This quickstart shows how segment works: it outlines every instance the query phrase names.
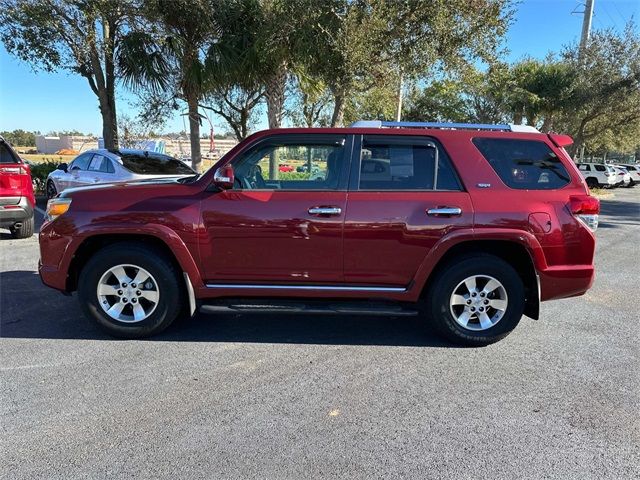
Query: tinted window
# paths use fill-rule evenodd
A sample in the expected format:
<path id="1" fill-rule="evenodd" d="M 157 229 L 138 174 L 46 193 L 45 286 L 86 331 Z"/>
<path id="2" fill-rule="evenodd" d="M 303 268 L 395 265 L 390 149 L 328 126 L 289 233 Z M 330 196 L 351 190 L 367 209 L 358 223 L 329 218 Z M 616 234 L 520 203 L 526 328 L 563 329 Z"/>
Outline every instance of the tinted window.
<path id="1" fill-rule="evenodd" d="M 543 142 L 538 141 L 491 138 L 474 138 L 473 142 L 507 186 L 516 189 L 531 189 L 538 190 L 559 188 L 569 183 L 570 179 L 568 172 L 555 153 Z"/>
<path id="2" fill-rule="evenodd" d="M 87 170 L 91 159 L 92 159 L 93 155 L 94 154 L 83 154 L 79 156 L 70 164 L 70 169 L 74 169 Z"/>
<path id="3" fill-rule="evenodd" d="M 130 171 L 137 174 L 164 175 L 189 175 L 195 173 L 192 169 L 184 163 L 170 156 L 150 152 L 140 153 L 132 153 L 118 152 L 124 167 Z"/>
<path id="4" fill-rule="evenodd" d="M 9 149 L 4 143 L 0 143 L 0 164 L 15 163 L 17 163 L 17 160 L 13 155 Z"/>
<path id="5" fill-rule="evenodd" d="M 236 188 L 247 189 L 319 190 L 334 190 L 338 188 L 343 164 L 343 139 L 336 139 L 335 143 L 329 144 L 299 143 L 282 145 L 272 144 L 259 146 L 245 155 L 238 161 L 234 163 L 234 171 L 236 178 Z"/>
<path id="6" fill-rule="evenodd" d="M 387 142 L 383 139 L 377 139 L 373 137 L 365 137 L 361 152 L 360 174 L 359 189 L 364 190 L 433 190 L 436 176 L 435 167 L 436 154 L 438 158 L 437 188 L 444 190 L 459 190 L 460 186 L 455 173 L 444 153 L 436 149 L 435 145 L 424 143 L 405 143 Z"/>
<path id="7" fill-rule="evenodd" d="M 579 169 L 585 171 L 590 171 L 590 167 L 589 165 L 581 164 L 580 166 L 579 164 Z"/>
<path id="8" fill-rule="evenodd" d="M 595 165 L 594 167 L 596 171 L 598 171 L 602 172 L 607 171 L 607 168 L 603 165 Z"/>

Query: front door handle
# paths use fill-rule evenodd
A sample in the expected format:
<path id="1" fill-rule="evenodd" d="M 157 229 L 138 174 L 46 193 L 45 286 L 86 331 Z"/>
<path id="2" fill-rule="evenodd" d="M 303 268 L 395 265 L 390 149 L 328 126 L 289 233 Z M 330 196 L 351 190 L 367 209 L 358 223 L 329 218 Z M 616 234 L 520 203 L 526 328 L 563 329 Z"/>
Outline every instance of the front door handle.
<path id="1" fill-rule="evenodd" d="M 341 214 L 341 207 L 331 206 L 326 207 L 322 206 L 323 207 L 312 207 L 307 210 L 310 215 L 323 216 L 336 216 Z"/>
<path id="2" fill-rule="evenodd" d="M 462 210 L 458 207 L 440 207 L 427 210 L 427 214 L 431 216 L 443 216 L 447 217 L 454 216 L 458 216 L 462 214 Z"/>

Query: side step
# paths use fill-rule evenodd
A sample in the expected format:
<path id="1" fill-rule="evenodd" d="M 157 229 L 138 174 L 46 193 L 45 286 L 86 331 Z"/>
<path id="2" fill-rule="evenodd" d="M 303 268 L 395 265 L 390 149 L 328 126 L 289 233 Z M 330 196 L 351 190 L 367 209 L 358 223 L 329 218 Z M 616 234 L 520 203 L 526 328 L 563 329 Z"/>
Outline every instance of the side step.
<path id="1" fill-rule="evenodd" d="M 341 302 L 331 301 L 303 302 L 299 301 L 259 300 L 234 300 L 218 301 L 201 305 L 199 311 L 206 314 L 223 313 L 287 313 L 310 314 L 346 315 L 404 316 L 415 316 L 419 314 L 419 309 L 386 302 Z"/>

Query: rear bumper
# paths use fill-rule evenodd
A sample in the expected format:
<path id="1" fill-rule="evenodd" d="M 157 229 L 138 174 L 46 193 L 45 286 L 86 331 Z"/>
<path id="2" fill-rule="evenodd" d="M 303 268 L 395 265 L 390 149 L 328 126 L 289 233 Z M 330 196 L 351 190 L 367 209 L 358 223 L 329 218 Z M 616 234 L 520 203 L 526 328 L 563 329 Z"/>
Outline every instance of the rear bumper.
<path id="1" fill-rule="evenodd" d="M 25 221 L 33 217 L 34 212 L 33 208 L 27 198 L 23 196 L 17 203 L 0 205 L 0 227 L 4 228 L 13 226 L 16 223 Z"/>
<path id="2" fill-rule="evenodd" d="M 595 277 L 595 271 L 593 265 L 571 265 L 573 266 L 552 267 L 538 273 L 540 279 L 541 301 L 565 298 L 583 295 L 590 289 L 593 284 Z"/>

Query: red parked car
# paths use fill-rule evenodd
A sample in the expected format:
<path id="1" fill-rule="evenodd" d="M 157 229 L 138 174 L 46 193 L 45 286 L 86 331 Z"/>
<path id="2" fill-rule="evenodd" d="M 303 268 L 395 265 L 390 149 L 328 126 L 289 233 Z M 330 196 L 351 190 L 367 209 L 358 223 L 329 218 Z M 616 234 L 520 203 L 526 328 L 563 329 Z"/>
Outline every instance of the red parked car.
<path id="1" fill-rule="evenodd" d="M 484 345 L 505 337 L 525 315 L 537 320 L 541 301 L 583 295 L 593 283 L 595 238 L 600 203 L 589 192 L 573 161 L 562 148 L 572 143 L 568 136 L 531 132 L 529 128 L 503 125 L 358 122 L 350 128 L 266 130 L 253 135 L 228 152 L 209 172 L 185 179 L 69 189 L 48 203 L 48 218 L 40 233 L 41 258 L 39 270 L 44 283 L 65 293 L 76 291 L 85 314 L 114 336 L 133 338 L 159 333 L 183 312 L 283 312 L 386 315 L 418 315 L 427 319 L 447 338 L 466 345 Z M 324 177 L 289 180 L 269 177 L 269 159 L 285 158 L 290 151 L 306 153 Z"/>
<path id="2" fill-rule="evenodd" d="M 35 200 L 29 164 L 24 163 L 18 155 L 4 138 L 0 136 L 0 227 L 9 229 L 14 238 L 28 238 L 32 236 L 34 231 L 34 212 Z"/>
<path id="3" fill-rule="evenodd" d="M 294 171 L 294 168 L 291 166 L 287 164 L 282 164 L 280 165 L 279 166 L 279 171 L 282 172 L 286 173 Z"/>

